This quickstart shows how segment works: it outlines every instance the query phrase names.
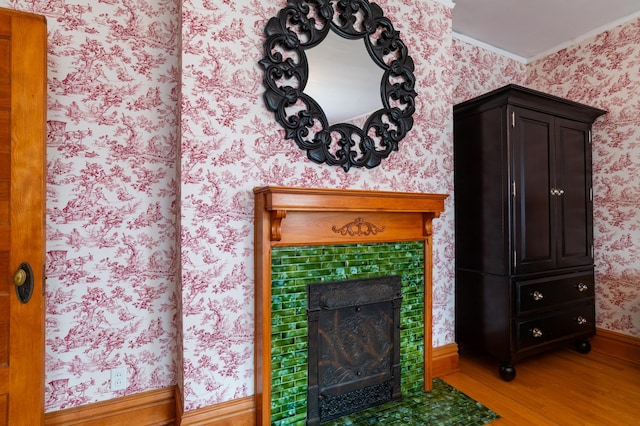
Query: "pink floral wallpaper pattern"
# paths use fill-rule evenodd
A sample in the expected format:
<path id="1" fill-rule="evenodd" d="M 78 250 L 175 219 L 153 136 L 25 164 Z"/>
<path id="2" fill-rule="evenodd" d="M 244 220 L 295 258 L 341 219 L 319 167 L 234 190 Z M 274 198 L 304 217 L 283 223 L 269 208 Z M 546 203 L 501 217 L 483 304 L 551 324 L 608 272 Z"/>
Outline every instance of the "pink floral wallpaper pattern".
<path id="1" fill-rule="evenodd" d="M 500 54 L 455 38 L 453 38 L 453 71 L 454 79 L 453 90 L 454 104 L 462 102 L 509 84 L 525 85 L 526 73 L 526 64 Z"/>
<path id="2" fill-rule="evenodd" d="M 47 245 L 46 350 L 46 411 L 52 411 L 175 384 L 178 365 L 177 344 L 178 294 L 176 290 L 178 186 L 177 160 L 179 127 L 179 5 L 176 1 L 124 0 L 77 1 L 55 0 L 2 0 L 0 6 L 46 15 L 49 35 L 48 58 Z M 128 386 L 126 391 L 111 392 L 109 369 L 120 366 L 128 367 Z"/>
<path id="3" fill-rule="evenodd" d="M 410 0 L 380 3 L 403 36 L 416 63 L 419 93 L 415 126 L 395 154 L 378 169 L 343 171 L 309 162 L 303 152 L 284 139 L 282 131 L 263 104 L 262 72 L 257 63 L 262 55 L 263 29 L 268 19 L 285 5 L 253 0 L 210 2 L 191 1 L 105 0 L 81 2 L 65 0 L 1 0 L 0 5 L 41 14 L 48 18 L 49 36 L 48 184 L 46 408 L 47 412 L 182 383 L 187 410 L 253 394 L 253 188 L 260 184 L 451 193 L 451 5 Z M 446 213 L 437 221 L 434 260 L 434 344 L 453 342 L 452 201 Z M 126 365 L 129 385 L 125 391 L 110 392 L 109 369 Z"/>
<path id="4" fill-rule="evenodd" d="M 273 185 L 452 193 L 451 105 L 506 83 L 523 81 L 523 64 L 451 39 L 451 5 L 446 1 L 378 1 L 408 46 L 416 65 L 418 98 L 415 125 L 397 152 L 376 169 L 349 171 L 308 162 L 303 152 L 284 139 L 281 130 L 263 104 L 260 67 L 264 23 L 287 3 L 256 0 L 171 0 L 154 2 L 147 0 L 0 0 L 0 6 L 43 14 L 49 21 L 49 61 L 47 261 L 46 411 L 53 411 L 182 383 L 187 411 L 253 394 L 253 187 Z M 599 289 L 601 326 L 637 335 L 636 231 L 634 162 L 637 152 L 637 80 L 637 24 L 601 35 L 593 41 L 532 66 L 531 83 L 588 102 L 604 91 L 609 117 L 596 127 L 596 151 L 597 234 L 602 237 L 596 251 L 599 281 L 610 284 Z M 434 222 L 434 347 L 453 342 L 453 197 L 448 198 L 445 213 Z M 127 365 L 130 385 L 124 392 L 109 391 L 109 368 Z M 584 89 L 576 91 L 558 82 L 575 73 L 571 81 Z M 589 67 L 589 60 L 604 61 L 610 68 Z"/>
<path id="5" fill-rule="evenodd" d="M 183 327 L 185 408 L 192 409 L 248 395 L 253 391 L 253 211 L 253 187 L 265 185 L 386 190 L 399 191 L 447 193 L 452 192 L 451 157 L 451 12 L 449 7 L 435 2 L 419 2 L 412 0 L 378 2 L 401 35 L 415 61 L 418 92 L 415 126 L 396 152 L 375 169 L 345 172 L 340 168 L 314 164 L 306 159 L 306 153 L 284 138 L 284 132 L 263 104 L 262 69 L 257 65 L 262 53 L 264 25 L 286 2 L 264 2 L 254 0 L 227 2 L 187 2 L 183 3 L 181 188 L 182 316 Z M 436 345 L 453 342 L 453 320 L 452 206 L 449 202 L 447 212 L 436 221 L 434 332 Z"/>

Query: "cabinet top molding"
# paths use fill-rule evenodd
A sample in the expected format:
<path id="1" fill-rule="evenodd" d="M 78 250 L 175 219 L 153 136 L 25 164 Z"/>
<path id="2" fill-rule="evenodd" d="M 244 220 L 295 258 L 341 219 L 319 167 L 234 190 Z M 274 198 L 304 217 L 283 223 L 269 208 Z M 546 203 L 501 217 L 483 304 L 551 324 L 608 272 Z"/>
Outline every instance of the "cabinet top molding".
<path id="1" fill-rule="evenodd" d="M 566 118 L 584 122 L 591 123 L 598 117 L 607 113 L 606 110 L 594 107 L 528 88 L 513 84 L 511 84 L 455 105 L 454 110 L 454 114 L 471 114 L 506 104 L 522 107 Z"/>

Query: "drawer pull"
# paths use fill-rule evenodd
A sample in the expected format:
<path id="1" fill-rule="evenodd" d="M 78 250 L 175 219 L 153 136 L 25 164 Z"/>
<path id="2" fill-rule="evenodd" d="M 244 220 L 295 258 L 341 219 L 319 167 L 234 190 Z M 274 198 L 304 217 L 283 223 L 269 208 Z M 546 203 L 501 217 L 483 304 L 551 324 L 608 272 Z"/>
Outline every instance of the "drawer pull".
<path id="1" fill-rule="evenodd" d="M 538 338 L 542 337 L 543 333 L 542 330 L 536 327 L 531 330 L 531 333 L 534 338 Z"/>
<path id="2" fill-rule="evenodd" d="M 582 283 L 578 283 L 576 287 L 579 292 L 584 292 L 588 290 L 588 285 L 581 282 Z"/>
<path id="3" fill-rule="evenodd" d="M 532 293 L 531 296 L 534 299 L 532 300 L 538 301 L 542 300 L 544 297 L 544 296 L 540 291 L 536 291 Z"/>
<path id="4" fill-rule="evenodd" d="M 587 323 L 588 322 L 586 318 L 580 315 L 577 317 L 577 321 L 579 325 L 583 325 Z"/>

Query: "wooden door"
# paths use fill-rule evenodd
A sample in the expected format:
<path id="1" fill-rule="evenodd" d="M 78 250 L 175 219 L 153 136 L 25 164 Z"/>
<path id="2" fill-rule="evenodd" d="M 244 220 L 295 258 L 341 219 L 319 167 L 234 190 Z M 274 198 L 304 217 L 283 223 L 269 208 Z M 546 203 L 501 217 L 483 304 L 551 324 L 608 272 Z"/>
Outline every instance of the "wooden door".
<path id="1" fill-rule="evenodd" d="M 46 72 L 46 23 L 44 18 L 29 14 L 0 9 L 0 268 L 2 275 L 0 282 L 0 425 L 43 425 L 44 409 L 44 318 L 43 283 L 45 234 L 44 227 L 45 198 Z M 14 276 L 19 269 L 26 272 L 20 277 L 26 282 L 20 286 L 14 285 Z M 33 290 L 28 290 L 32 280 Z M 25 302 L 19 299 L 19 292 Z"/>

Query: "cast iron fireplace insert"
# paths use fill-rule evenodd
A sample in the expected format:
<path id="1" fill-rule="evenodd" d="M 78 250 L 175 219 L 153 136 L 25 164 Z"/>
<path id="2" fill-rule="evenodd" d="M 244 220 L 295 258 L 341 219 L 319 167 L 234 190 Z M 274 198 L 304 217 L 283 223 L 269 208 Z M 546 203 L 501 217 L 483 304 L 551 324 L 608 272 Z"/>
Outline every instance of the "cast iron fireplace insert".
<path id="1" fill-rule="evenodd" d="M 402 296 L 400 275 L 309 284 L 307 288 L 308 298 L 308 376 L 307 425 L 317 425 L 342 416 L 402 398 L 400 384 L 400 311 Z"/>

